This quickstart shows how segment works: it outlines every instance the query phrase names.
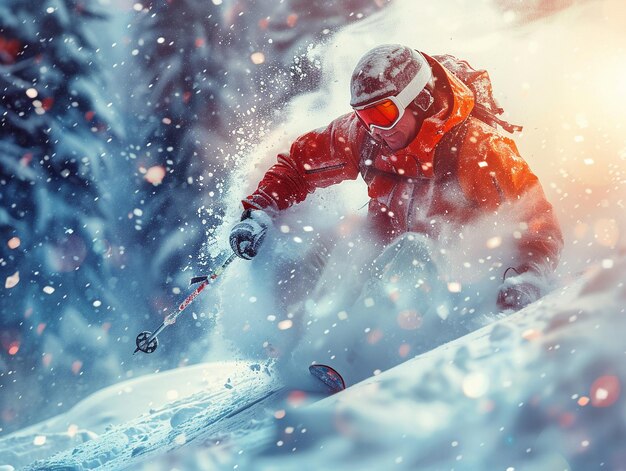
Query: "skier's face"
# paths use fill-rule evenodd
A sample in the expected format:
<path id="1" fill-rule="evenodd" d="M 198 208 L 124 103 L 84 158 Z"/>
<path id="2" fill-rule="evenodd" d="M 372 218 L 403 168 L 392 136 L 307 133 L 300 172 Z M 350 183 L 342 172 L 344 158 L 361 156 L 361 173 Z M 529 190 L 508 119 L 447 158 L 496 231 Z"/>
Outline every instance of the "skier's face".
<path id="1" fill-rule="evenodd" d="M 417 135 L 421 126 L 423 119 L 418 117 L 416 112 L 407 107 L 402 117 L 393 128 L 386 130 L 377 128 L 373 128 L 372 133 L 373 137 L 382 141 L 393 151 L 397 151 L 406 147 L 413 141 Z"/>

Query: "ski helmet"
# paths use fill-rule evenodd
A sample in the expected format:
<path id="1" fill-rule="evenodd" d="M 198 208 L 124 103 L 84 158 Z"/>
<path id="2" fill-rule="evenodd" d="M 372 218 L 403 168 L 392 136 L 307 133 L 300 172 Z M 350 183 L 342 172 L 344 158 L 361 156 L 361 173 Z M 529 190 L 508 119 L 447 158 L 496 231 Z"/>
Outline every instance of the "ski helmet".
<path id="1" fill-rule="evenodd" d="M 351 80 L 351 98 L 350 105 L 355 108 L 383 98 L 397 95 L 419 74 L 427 78 L 421 88 L 424 88 L 432 76 L 432 71 L 429 64 L 422 54 L 415 50 L 398 44 L 376 46 L 363 56 L 355 67 Z"/>

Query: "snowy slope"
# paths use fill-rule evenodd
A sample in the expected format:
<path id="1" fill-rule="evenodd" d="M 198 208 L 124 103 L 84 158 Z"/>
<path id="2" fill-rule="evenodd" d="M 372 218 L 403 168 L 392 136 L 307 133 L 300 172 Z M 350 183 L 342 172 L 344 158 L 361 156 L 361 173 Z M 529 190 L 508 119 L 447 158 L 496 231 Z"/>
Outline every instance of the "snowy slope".
<path id="1" fill-rule="evenodd" d="M 0 463 L 16 467 L 28 465 L 36 458 L 45 458 L 61 451 L 56 457 L 34 465 L 30 469 L 47 470 L 65 466 L 69 469 L 122 469 L 132 461 L 134 466 L 148 456 L 163 452 L 164 446 L 179 447 L 218 428 L 220 433 L 227 433 L 228 426 L 243 430 L 246 415 L 237 413 L 252 402 L 263 401 L 268 402 L 277 388 L 270 369 L 263 365 L 247 363 L 225 362 L 199 365 L 151 375 L 110 387 L 92 395 L 64 414 L 4 438 L 0 442 Z M 235 420 L 226 425 L 230 415 L 236 415 Z"/>
<path id="2" fill-rule="evenodd" d="M 550 294 L 541 301 L 505 319 L 445 345 L 308 407 L 293 408 L 294 397 L 274 392 L 278 385 L 270 374 L 253 365 L 219 365 L 222 376 L 210 387 L 119 425 L 82 444 L 70 443 L 67 450 L 24 469 L 36 470 L 69 469 L 230 469 L 237 463 L 238 469 L 291 470 L 346 469 L 495 470 L 562 470 L 623 469 L 624 414 L 626 403 L 620 389 L 626 380 L 625 351 L 626 259 L 592 268 L 578 283 Z M 7 445 L 18 443 L 14 435 L 1 441 L 0 462 L 14 466 L 24 464 L 25 458 L 7 452 Z M 96 394 L 77 408 L 97 410 L 105 394 Z M 33 429 L 20 446 L 36 458 L 36 444 L 26 450 L 23 444 L 36 442 L 38 436 Z M 154 390 L 166 376 L 157 374 L 144 380 L 143 386 Z M 198 369 L 189 369 L 177 379 L 197 377 Z M 224 375 L 231 374 L 232 388 L 224 387 Z"/>
<path id="3" fill-rule="evenodd" d="M 273 456 L 255 464 L 255 469 L 403 469 L 426 471 L 455 470 L 624 470 L 626 465 L 625 429 L 626 399 L 621 391 L 626 381 L 625 353 L 626 311 L 626 258 L 614 266 L 610 260 L 590 271 L 581 282 L 553 293 L 545 299 L 506 319 L 450 343 L 358 385 L 318 405 L 284 420 L 278 429 L 293 426 L 296 432 L 279 436 L 285 443 L 278 449 L 290 451 L 279 461 Z M 306 428 L 306 434 L 297 433 Z"/>

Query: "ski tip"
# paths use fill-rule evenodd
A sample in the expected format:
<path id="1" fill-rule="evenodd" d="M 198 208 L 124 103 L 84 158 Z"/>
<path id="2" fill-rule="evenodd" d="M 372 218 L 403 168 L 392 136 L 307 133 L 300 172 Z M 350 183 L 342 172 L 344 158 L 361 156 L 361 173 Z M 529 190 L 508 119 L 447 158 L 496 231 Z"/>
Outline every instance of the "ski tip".
<path id="1" fill-rule="evenodd" d="M 309 366 L 309 372 L 327 386 L 331 390 L 333 394 L 346 389 L 345 381 L 341 375 L 333 368 L 327 365 L 319 364 L 316 364 Z"/>

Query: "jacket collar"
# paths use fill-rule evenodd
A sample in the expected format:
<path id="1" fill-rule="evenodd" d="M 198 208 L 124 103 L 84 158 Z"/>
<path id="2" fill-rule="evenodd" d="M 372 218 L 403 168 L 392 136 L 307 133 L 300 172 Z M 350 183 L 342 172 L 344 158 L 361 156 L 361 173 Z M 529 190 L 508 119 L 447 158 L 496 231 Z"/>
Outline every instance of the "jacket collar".
<path id="1" fill-rule="evenodd" d="M 443 135 L 468 117 L 474 105 L 474 96 L 468 87 L 432 57 L 422 53 L 432 67 L 434 75 L 440 80 L 446 80 L 450 92 L 453 98 L 451 107 L 447 100 L 436 100 L 443 104 L 439 111 L 424 121 L 419 132 L 416 137 L 407 147 L 396 152 L 397 155 L 409 154 L 417 157 L 421 164 L 425 177 L 432 178 L 434 174 L 433 163 L 435 146 L 441 141 Z"/>

